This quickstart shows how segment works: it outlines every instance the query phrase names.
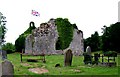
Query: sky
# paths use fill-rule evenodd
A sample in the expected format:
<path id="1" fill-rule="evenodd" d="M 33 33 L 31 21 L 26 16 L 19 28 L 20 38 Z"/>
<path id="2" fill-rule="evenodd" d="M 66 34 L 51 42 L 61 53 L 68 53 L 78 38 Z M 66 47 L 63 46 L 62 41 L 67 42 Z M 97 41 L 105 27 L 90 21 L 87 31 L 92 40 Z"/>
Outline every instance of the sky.
<path id="1" fill-rule="evenodd" d="M 90 37 L 96 30 L 101 35 L 102 30 L 101 29 L 104 25 L 108 26 L 117 22 L 118 20 L 118 4 L 119 0 L 0 0 L 0 12 L 2 12 L 4 16 L 6 16 L 7 23 L 6 26 L 7 30 L 8 28 L 5 38 L 6 42 L 10 42 L 14 44 L 16 39 L 20 36 L 19 35 L 23 33 L 29 26 L 30 21 L 34 21 L 36 27 L 39 27 L 41 23 L 49 21 L 49 19 L 54 18 L 60 18 L 58 17 L 64 18 L 68 18 L 69 20 L 72 24 L 76 23 L 76 26 L 77 24 L 79 30 L 82 30 L 84 35 L 82 36 L 85 38 Z M 31 15 L 31 10 L 35 10 L 39 12 L 40 14 L 40 16 L 38 17 Z"/>

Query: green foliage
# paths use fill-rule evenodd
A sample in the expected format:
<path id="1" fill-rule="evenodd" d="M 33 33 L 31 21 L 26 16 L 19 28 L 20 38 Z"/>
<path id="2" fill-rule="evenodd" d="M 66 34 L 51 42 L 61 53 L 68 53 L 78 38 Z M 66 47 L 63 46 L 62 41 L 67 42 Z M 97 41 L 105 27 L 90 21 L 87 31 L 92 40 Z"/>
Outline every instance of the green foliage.
<path id="1" fill-rule="evenodd" d="M 87 46 L 90 46 L 91 47 L 91 50 L 92 52 L 100 50 L 100 37 L 97 31 L 94 34 L 91 35 L 92 36 L 86 39 L 84 39 L 84 45 L 85 47 L 84 48 L 86 48 Z M 86 49 L 85 49 L 86 50 Z"/>
<path id="2" fill-rule="evenodd" d="M 120 46 L 119 48 L 120 40 L 120 22 L 116 22 L 118 23 L 113 24 L 108 27 L 104 26 L 103 30 L 102 41 L 102 47 L 105 53 L 105 51 L 111 51 L 109 50 L 116 51 L 119 53 L 120 53 Z"/>
<path id="3" fill-rule="evenodd" d="M 104 52 L 104 56 L 116 57 L 117 57 L 117 52 L 113 51 L 107 51 L 109 52 Z"/>
<path id="4" fill-rule="evenodd" d="M 5 26 L 7 21 L 5 19 L 7 18 L 4 16 L 3 15 L 0 11 L 0 45 L 4 43 L 5 42 L 4 38 L 5 40 L 5 35 L 7 30 Z"/>
<path id="5" fill-rule="evenodd" d="M 19 37 L 15 42 L 15 47 L 17 52 L 21 52 L 23 48 L 24 50 L 25 48 L 25 40 L 26 36 L 25 38 L 24 34 L 20 35 Z"/>
<path id="6" fill-rule="evenodd" d="M 36 28 L 34 22 L 32 20 L 29 25 L 29 28 L 24 32 L 24 36 L 26 34 L 31 34 L 32 30 Z"/>
<path id="7" fill-rule="evenodd" d="M 59 36 L 58 40 L 56 44 L 56 49 L 58 50 L 62 49 L 61 50 L 68 48 L 66 47 L 69 47 L 70 42 L 71 43 L 73 36 L 73 30 L 74 28 L 75 27 L 77 28 L 75 24 L 73 24 L 72 24 L 67 20 L 69 19 L 64 18 L 66 19 L 58 18 L 55 20 L 55 24 L 56 23 Z M 73 27 L 73 25 L 75 26 Z"/>
<path id="8" fill-rule="evenodd" d="M 15 46 L 11 43 L 7 43 L 2 46 L 2 50 L 4 50 L 8 52 L 6 53 L 11 53 L 15 52 Z"/>
<path id="9" fill-rule="evenodd" d="M 86 46 L 89 46 L 87 45 L 91 46 L 92 51 L 103 50 L 103 52 L 113 51 L 117 51 L 115 52 L 120 53 L 120 46 L 119 48 L 120 40 L 120 22 L 116 22 L 118 23 L 112 24 L 108 27 L 107 26 L 103 26 L 102 30 L 104 31 L 102 31 L 103 35 L 101 36 L 99 36 L 97 32 L 91 35 L 92 36 L 86 39 L 84 39 L 84 43 L 85 47 L 84 48 L 86 48 Z"/>
<path id="10" fill-rule="evenodd" d="M 25 48 L 25 39 L 30 33 L 31 35 L 32 30 L 36 28 L 34 22 L 30 22 L 29 28 L 22 34 L 16 39 L 15 43 L 15 47 L 17 52 L 21 52 L 23 48 L 24 50 Z"/>
<path id="11" fill-rule="evenodd" d="M 109 49 L 110 47 L 110 37 L 109 39 L 110 36 L 109 31 L 109 27 L 105 26 L 104 25 L 102 29 L 103 31 L 103 35 L 101 36 L 102 40 L 101 47 L 102 45 L 102 50 L 105 52 L 111 50 Z"/>
<path id="12" fill-rule="evenodd" d="M 120 22 L 113 24 L 110 26 L 110 31 L 109 29 L 110 34 L 110 38 L 109 36 L 111 43 L 111 50 L 112 50 L 116 51 L 120 53 L 120 46 L 119 48 L 120 40 Z"/>
<path id="13" fill-rule="evenodd" d="M 56 48 L 57 50 L 61 50 L 62 49 L 61 45 L 62 46 L 61 42 L 62 43 L 60 39 L 60 37 L 58 37 L 58 39 L 56 43 Z"/>

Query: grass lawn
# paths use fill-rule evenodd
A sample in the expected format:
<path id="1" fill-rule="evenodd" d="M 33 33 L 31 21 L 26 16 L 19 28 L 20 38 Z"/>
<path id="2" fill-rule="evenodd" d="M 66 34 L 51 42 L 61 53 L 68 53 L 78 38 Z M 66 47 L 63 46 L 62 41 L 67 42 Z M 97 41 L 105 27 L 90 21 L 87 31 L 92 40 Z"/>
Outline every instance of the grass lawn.
<path id="1" fill-rule="evenodd" d="M 13 63 L 14 67 L 14 74 L 17 75 L 40 75 L 29 71 L 28 69 L 30 68 L 34 68 L 38 67 L 39 68 L 43 68 L 48 69 L 49 72 L 47 73 L 41 74 L 44 75 L 118 75 L 118 63 L 120 60 L 120 59 L 116 58 L 116 63 L 117 61 L 117 67 L 110 67 L 98 66 L 94 65 L 92 66 L 84 65 L 83 60 L 83 56 L 73 56 L 72 65 L 71 67 L 64 67 L 64 55 L 56 55 L 46 56 L 46 63 L 41 62 L 43 61 L 33 62 L 27 62 L 27 60 L 25 59 L 30 58 L 39 58 L 39 55 L 38 57 L 26 56 L 23 57 L 23 61 L 21 64 L 20 59 L 20 54 L 18 53 L 11 53 L 13 54 L 8 54 L 8 60 L 9 60 Z M 60 65 L 60 67 L 55 67 L 55 63 L 56 64 L 59 63 Z M 26 66 L 23 64 L 27 64 Z M 119 60 L 118 62 L 117 60 Z"/>

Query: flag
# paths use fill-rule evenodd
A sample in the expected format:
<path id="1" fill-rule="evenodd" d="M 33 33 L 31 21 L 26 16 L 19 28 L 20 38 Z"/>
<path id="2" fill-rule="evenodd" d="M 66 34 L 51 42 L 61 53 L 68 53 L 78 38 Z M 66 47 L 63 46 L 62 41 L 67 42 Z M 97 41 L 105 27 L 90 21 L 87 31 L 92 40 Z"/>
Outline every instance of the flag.
<path id="1" fill-rule="evenodd" d="M 31 14 L 34 16 L 40 16 L 40 13 L 34 10 L 33 9 Z"/>

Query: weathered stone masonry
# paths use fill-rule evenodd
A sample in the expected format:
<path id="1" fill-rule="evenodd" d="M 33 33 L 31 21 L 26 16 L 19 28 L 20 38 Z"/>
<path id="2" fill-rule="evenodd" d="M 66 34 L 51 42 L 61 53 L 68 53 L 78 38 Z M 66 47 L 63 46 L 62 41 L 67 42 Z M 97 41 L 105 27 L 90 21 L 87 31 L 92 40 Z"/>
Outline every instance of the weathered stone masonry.
<path id="1" fill-rule="evenodd" d="M 56 47 L 56 43 L 58 39 L 59 35 L 58 36 L 57 26 L 55 24 L 55 20 L 53 19 L 49 21 L 50 22 L 40 24 L 40 27 L 37 28 L 32 31 L 32 34 L 28 35 L 25 41 L 25 53 L 32 54 L 43 54 L 41 53 L 48 54 L 64 54 L 64 51 L 60 50 L 56 50 L 55 45 Z M 75 55 L 81 55 L 83 52 L 83 48 L 84 50 L 83 45 L 84 45 L 83 42 L 83 35 L 82 31 L 75 29 L 74 30 L 73 39 L 68 48 L 66 49 L 71 49 L 74 56 Z"/>

